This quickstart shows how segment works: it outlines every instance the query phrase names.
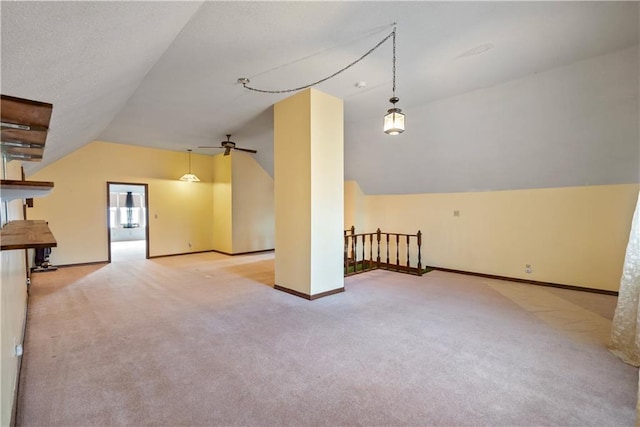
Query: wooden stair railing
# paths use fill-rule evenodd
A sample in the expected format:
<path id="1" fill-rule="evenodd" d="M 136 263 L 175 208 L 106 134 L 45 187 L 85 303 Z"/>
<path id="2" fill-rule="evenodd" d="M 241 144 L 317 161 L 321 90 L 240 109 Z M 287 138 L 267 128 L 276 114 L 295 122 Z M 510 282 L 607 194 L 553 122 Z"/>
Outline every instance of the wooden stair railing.
<path id="1" fill-rule="evenodd" d="M 422 236 L 421 230 L 414 234 L 393 233 L 383 232 L 378 228 L 375 233 L 356 233 L 353 226 L 348 230 L 344 230 L 344 275 L 347 276 L 377 269 L 381 269 L 422 276 L 421 254 Z M 386 262 L 381 261 L 381 246 L 384 246 L 386 253 Z M 415 265 L 412 265 L 411 253 L 416 254 Z M 395 244 L 395 259 L 389 256 L 394 253 L 390 251 Z"/>

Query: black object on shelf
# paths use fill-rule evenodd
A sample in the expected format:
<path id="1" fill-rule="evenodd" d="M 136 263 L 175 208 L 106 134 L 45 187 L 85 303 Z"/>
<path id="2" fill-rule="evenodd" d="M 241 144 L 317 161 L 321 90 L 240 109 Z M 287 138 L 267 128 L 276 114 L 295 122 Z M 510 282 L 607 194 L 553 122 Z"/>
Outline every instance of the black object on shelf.
<path id="1" fill-rule="evenodd" d="M 35 272 L 41 272 L 54 271 L 58 269 L 58 268 L 52 265 L 49 260 L 51 252 L 51 248 L 35 248 L 34 262 L 35 266 L 32 271 Z"/>

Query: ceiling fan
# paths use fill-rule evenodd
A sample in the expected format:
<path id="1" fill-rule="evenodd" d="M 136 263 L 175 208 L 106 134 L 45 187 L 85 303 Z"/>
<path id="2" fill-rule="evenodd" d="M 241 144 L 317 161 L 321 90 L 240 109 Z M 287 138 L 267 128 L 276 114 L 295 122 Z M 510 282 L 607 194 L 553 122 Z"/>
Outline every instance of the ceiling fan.
<path id="1" fill-rule="evenodd" d="M 235 142 L 230 141 L 231 134 L 227 134 L 227 141 L 222 141 L 220 146 L 199 146 L 198 148 L 225 148 L 224 156 L 229 155 L 231 150 L 236 150 L 243 151 L 251 153 L 257 153 L 256 150 L 237 147 L 236 146 Z"/>

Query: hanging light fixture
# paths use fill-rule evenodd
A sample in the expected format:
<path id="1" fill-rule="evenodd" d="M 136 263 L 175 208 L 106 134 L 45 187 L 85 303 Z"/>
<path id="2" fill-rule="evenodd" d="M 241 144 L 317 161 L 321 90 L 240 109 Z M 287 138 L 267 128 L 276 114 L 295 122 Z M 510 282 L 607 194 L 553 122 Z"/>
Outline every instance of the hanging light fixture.
<path id="1" fill-rule="evenodd" d="M 314 82 L 305 85 L 292 88 L 273 90 L 259 88 L 250 86 L 250 82 L 249 78 L 243 77 L 237 79 L 237 83 L 242 85 L 246 89 L 261 93 L 278 94 L 294 92 L 315 86 L 328 80 L 338 75 L 354 66 L 377 49 L 390 38 L 392 38 L 393 46 L 393 95 L 390 101 L 393 105 L 393 108 L 389 109 L 384 118 L 384 132 L 390 135 L 397 135 L 405 131 L 405 116 L 400 108 L 396 108 L 396 104 L 400 99 L 395 96 L 396 86 L 396 23 L 391 24 L 394 30 L 390 33 L 371 49 L 357 59 L 330 75 Z M 357 88 L 365 86 L 358 83 Z"/>
<path id="2" fill-rule="evenodd" d="M 133 228 L 133 211 L 134 205 L 133 196 L 131 191 L 128 191 L 126 194 L 125 204 L 127 217 L 127 222 L 124 228 Z"/>
<path id="3" fill-rule="evenodd" d="M 384 132 L 390 135 L 397 135 L 401 133 L 405 130 L 405 116 L 400 108 L 396 108 L 396 104 L 400 99 L 395 95 L 396 87 L 396 31 L 395 27 L 392 33 L 393 53 L 392 64 L 393 88 L 392 86 L 393 96 L 388 100 L 392 103 L 393 107 L 389 109 L 384 117 L 384 127 L 383 125 Z"/>
<path id="4" fill-rule="evenodd" d="M 188 149 L 189 168 L 189 172 L 188 173 L 183 175 L 180 179 L 182 181 L 193 182 L 197 182 L 201 180 L 195 175 L 191 173 L 191 154 L 192 150 Z"/>

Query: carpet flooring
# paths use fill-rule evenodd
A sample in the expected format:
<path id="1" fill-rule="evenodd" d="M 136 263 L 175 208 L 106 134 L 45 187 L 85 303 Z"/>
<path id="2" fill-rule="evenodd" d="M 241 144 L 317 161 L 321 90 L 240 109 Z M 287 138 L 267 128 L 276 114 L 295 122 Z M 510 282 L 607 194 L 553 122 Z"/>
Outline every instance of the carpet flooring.
<path id="1" fill-rule="evenodd" d="M 273 253 L 232 257 L 206 252 L 192 255 L 68 268 L 35 275 L 30 291 L 27 329 L 19 391 L 17 424 L 23 426 L 96 426 L 129 425 L 184 426 L 350 426 L 354 425 L 513 426 L 633 426 L 638 372 L 609 353 L 606 344 L 616 297 L 520 284 L 435 271 L 421 277 L 378 271 L 345 278 L 346 292 L 311 302 L 273 289 Z"/>
<path id="2" fill-rule="evenodd" d="M 139 260 L 146 259 L 146 240 L 136 240 L 134 241 L 123 241 L 111 242 L 111 262 L 128 262 L 134 260 Z"/>

